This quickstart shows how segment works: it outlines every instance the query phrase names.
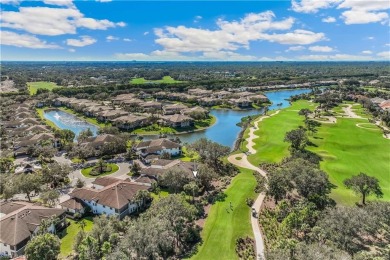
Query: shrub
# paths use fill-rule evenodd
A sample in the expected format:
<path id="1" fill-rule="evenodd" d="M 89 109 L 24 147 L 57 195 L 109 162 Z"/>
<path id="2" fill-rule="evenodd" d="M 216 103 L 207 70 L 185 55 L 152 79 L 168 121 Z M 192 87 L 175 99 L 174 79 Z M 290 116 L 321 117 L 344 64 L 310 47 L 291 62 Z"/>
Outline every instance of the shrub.
<path id="1" fill-rule="evenodd" d="M 253 203 L 254 205 L 254 200 L 251 198 L 247 198 L 246 200 L 246 204 L 250 207 L 252 207 Z"/>

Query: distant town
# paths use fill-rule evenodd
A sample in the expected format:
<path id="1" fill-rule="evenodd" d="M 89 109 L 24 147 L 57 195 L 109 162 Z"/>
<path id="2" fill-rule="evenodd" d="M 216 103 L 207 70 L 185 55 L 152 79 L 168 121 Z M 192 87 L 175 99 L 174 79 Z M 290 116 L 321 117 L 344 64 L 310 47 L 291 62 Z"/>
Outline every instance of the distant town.
<path id="1" fill-rule="evenodd" d="M 199 69 L 188 63 L 50 63 L 4 62 L 1 67 L 0 250 L 1 259 L 40 259 L 47 251 L 47 259 L 220 259 L 218 253 L 224 254 L 223 259 L 387 259 L 389 242 L 390 186 L 390 72 L 388 63 L 254 63 L 200 64 Z"/>

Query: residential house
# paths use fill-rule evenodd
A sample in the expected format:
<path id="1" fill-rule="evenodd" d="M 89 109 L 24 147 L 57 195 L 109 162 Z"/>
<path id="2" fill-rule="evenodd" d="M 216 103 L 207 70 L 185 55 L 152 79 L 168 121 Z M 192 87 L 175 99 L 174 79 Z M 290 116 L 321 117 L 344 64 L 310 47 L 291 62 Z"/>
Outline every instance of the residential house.
<path id="1" fill-rule="evenodd" d="M 222 90 L 222 91 L 215 92 L 214 91 L 213 96 L 219 99 L 224 99 L 232 95 L 232 93 L 231 92 Z"/>
<path id="2" fill-rule="evenodd" d="M 110 134 L 101 134 L 103 135 L 98 135 L 94 137 L 90 137 L 80 144 L 81 146 L 85 146 L 95 150 L 100 150 L 103 145 L 107 143 L 115 142 L 117 139 L 118 138 L 114 135 Z"/>
<path id="3" fill-rule="evenodd" d="M 257 103 L 261 103 L 268 102 L 269 100 L 265 95 L 259 94 L 253 94 L 255 95 L 251 95 L 246 98 L 248 98 L 253 102 Z"/>
<path id="4" fill-rule="evenodd" d="M 181 148 L 182 146 L 180 144 L 165 138 L 159 138 L 161 139 L 156 139 L 145 141 L 143 141 L 139 143 L 135 146 L 136 153 L 140 156 L 141 159 L 145 161 L 145 158 L 149 155 L 160 155 L 164 153 L 168 153 L 172 156 L 177 156 L 181 154 Z"/>
<path id="5" fill-rule="evenodd" d="M 53 233 L 65 227 L 65 210 L 61 209 L 38 206 L 31 203 L 23 202 L 6 201 L 4 202 L 0 202 L 0 255 L 5 255 L 13 258 L 17 256 L 23 255 L 25 247 L 32 237 L 37 234 L 41 224 L 41 221 L 54 217 L 58 218 L 60 222 L 51 224 L 48 229 L 48 232 Z"/>
<path id="6" fill-rule="evenodd" d="M 129 115 L 119 117 L 111 120 L 112 124 L 120 129 L 127 130 L 132 130 L 138 127 L 145 126 L 148 121 L 148 117 L 144 116 L 137 115 L 131 114 L 127 114 Z"/>
<path id="7" fill-rule="evenodd" d="M 246 108 L 251 107 L 252 103 L 252 102 L 249 98 L 243 97 L 239 97 L 241 98 L 235 99 L 230 100 L 231 103 L 240 108 Z"/>
<path id="8" fill-rule="evenodd" d="M 196 177 L 198 164 L 193 162 L 184 162 L 178 159 L 174 160 L 164 160 L 161 159 L 151 162 L 150 166 L 145 168 L 141 168 L 141 176 L 148 176 L 153 178 L 157 181 L 163 174 L 169 170 L 173 170 L 176 169 L 185 174 L 188 178 L 192 178 Z"/>
<path id="9" fill-rule="evenodd" d="M 130 93 L 131 94 L 124 94 L 118 95 L 115 97 L 111 99 L 111 100 L 114 105 L 119 105 L 123 103 L 123 101 L 133 99 L 135 95 Z"/>
<path id="10" fill-rule="evenodd" d="M 97 115 L 97 119 L 104 122 L 110 121 L 116 118 L 123 116 L 130 114 L 129 113 L 125 111 L 120 109 L 115 109 L 117 110 L 104 110 L 96 113 Z"/>
<path id="11" fill-rule="evenodd" d="M 194 119 L 185 115 L 179 114 L 175 114 L 173 115 L 161 116 L 161 120 L 164 125 L 176 128 L 180 128 L 189 127 L 194 125 Z"/>
<path id="12" fill-rule="evenodd" d="M 180 113 L 181 110 L 185 109 L 189 108 L 188 107 L 180 103 L 174 103 L 176 104 L 172 104 L 163 106 L 163 114 L 165 115 L 169 115 L 176 114 Z"/>
<path id="13" fill-rule="evenodd" d="M 198 103 L 203 106 L 214 106 L 220 104 L 221 104 L 221 100 L 216 98 L 210 97 L 203 97 L 198 100 Z"/>
<path id="14" fill-rule="evenodd" d="M 95 189 L 83 187 L 84 188 L 76 188 L 69 194 L 71 198 L 76 200 L 84 206 L 88 206 L 94 214 L 105 214 L 109 216 L 115 216 L 120 219 L 138 210 L 138 209 L 142 202 L 136 201 L 136 195 L 138 191 L 150 189 L 147 185 L 142 185 L 125 180 L 118 179 L 114 182 L 109 181 L 108 183 L 99 182 L 102 186 L 99 190 L 95 185 Z M 69 206 L 73 203 L 70 202 L 61 206 L 69 210 L 71 210 L 66 206 Z M 75 211 L 77 209 L 71 209 Z"/>
<path id="15" fill-rule="evenodd" d="M 162 103 L 154 101 L 146 101 L 148 102 L 144 102 L 140 104 L 140 106 L 141 110 L 146 111 L 160 111 L 162 108 Z"/>
<path id="16" fill-rule="evenodd" d="M 189 89 L 188 91 L 188 94 L 193 95 L 199 97 L 204 97 L 211 96 L 212 92 L 211 90 L 208 90 L 197 88 L 193 89 Z"/>
<path id="17" fill-rule="evenodd" d="M 203 114 L 206 116 L 210 115 L 209 114 L 209 111 L 206 109 L 199 106 L 194 106 L 196 107 L 193 107 L 181 110 L 181 114 L 192 117 L 192 116 L 194 113 Z"/>
<path id="18" fill-rule="evenodd" d="M 59 204 L 61 207 L 61 208 L 65 210 L 68 215 L 72 216 L 77 213 L 81 215 L 85 214 L 86 210 L 85 211 L 85 207 L 79 199 L 75 198 L 71 198 Z"/>
<path id="19" fill-rule="evenodd" d="M 390 110 L 390 100 L 386 100 L 382 102 L 379 104 L 379 107 L 383 110 Z"/>

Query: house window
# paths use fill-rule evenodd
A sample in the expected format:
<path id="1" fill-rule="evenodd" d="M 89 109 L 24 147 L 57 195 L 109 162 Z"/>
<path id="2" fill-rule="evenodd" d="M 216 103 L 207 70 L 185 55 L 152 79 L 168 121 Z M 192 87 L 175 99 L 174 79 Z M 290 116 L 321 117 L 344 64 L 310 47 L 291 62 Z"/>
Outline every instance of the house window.
<path id="1" fill-rule="evenodd" d="M 105 205 L 103 205 L 103 208 L 105 208 Z"/>
<path id="2" fill-rule="evenodd" d="M 4 243 L 4 246 L 7 247 L 7 244 Z"/>

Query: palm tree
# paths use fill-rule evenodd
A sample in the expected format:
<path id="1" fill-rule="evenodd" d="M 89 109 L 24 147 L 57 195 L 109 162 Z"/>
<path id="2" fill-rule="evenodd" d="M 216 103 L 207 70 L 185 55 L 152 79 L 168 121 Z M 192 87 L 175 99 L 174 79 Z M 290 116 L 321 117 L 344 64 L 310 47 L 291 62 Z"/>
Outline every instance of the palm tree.
<path id="1" fill-rule="evenodd" d="M 137 210 L 140 207 L 144 208 L 145 204 L 145 202 L 151 199 L 150 193 L 146 190 L 140 190 L 136 193 L 135 197 L 135 201 L 136 201 L 138 205 Z"/>
<path id="2" fill-rule="evenodd" d="M 99 172 L 101 175 L 104 171 L 105 163 L 103 159 L 101 158 L 100 158 L 97 164 L 98 166 Z"/>

